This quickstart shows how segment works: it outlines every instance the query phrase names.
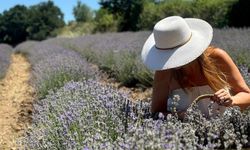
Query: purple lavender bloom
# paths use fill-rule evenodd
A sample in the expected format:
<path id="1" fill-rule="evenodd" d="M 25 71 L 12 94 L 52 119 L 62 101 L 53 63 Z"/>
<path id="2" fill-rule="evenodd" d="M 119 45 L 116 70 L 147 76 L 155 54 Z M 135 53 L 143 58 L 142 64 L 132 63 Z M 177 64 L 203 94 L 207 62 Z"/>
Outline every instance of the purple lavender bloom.
<path id="1" fill-rule="evenodd" d="M 92 67 L 76 52 L 62 47 L 58 45 L 48 44 L 44 42 L 39 43 L 31 41 L 27 42 L 21 44 L 16 47 L 16 51 L 26 54 L 28 58 L 32 65 L 32 77 L 31 82 L 37 91 L 38 93 L 38 97 L 44 97 L 49 91 L 62 86 L 67 82 L 72 80 L 77 81 L 90 77 L 94 78 L 98 76 L 97 70 Z"/>

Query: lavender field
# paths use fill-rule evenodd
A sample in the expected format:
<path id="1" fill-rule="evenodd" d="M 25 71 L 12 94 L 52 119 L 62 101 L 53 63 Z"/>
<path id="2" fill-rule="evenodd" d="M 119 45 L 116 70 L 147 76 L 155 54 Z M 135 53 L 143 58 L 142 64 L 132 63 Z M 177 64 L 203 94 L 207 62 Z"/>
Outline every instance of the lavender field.
<path id="1" fill-rule="evenodd" d="M 85 59 L 91 63 L 97 64 L 102 71 L 107 72 L 110 76 L 114 78 L 123 85 L 128 86 L 135 86 L 143 88 L 152 87 L 152 72 L 146 69 L 142 64 L 140 60 L 140 52 L 144 43 L 146 39 L 150 34 L 150 32 L 145 31 L 143 32 L 135 32 L 115 33 L 88 35 L 82 37 L 72 38 L 58 38 L 50 39 L 43 42 L 46 43 L 55 43 L 62 46 L 76 51 L 80 53 Z M 245 69 L 250 70 L 250 58 L 249 60 L 250 52 L 250 35 L 250 29 L 244 29 L 226 28 L 224 29 L 214 29 L 214 35 L 213 40 L 211 44 L 212 45 L 222 48 L 230 54 L 237 65 Z M 131 72 L 128 75 L 127 72 Z"/>
<path id="2" fill-rule="evenodd" d="M 10 58 L 12 51 L 13 53 L 13 48 L 10 46 L 6 44 L 0 44 L 0 79 L 3 78 L 10 63 Z"/>
<path id="3" fill-rule="evenodd" d="M 15 49 L 15 53 L 22 53 L 26 55 L 32 66 L 32 77 L 30 81 L 37 93 L 37 98 L 33 106 L 34 106 L 32 127 L 28 129 L 24 137 L 17 142 L 23 145 L 28 149 L 40 150 L 47 149 L 117 149 L 217 149 L 228 149 L 232 148 L 239 149 L 250 147 L 250 108 L 243 112 L 240 111 L 238 107 L 228 108 L 223 115 L 212 118 L 205 118 L 195 107 L 189 109 L 187 115 L 183 121 L 179 120 L 175 115 L 171 115 L 165 116 L 160 113 L 153 116 L 149 111 L 150 101 L 142 101 L 132 102 L 127 93 L 121 92 L 113 87 L 101 84 L 100 81 L 101 74 L 104 72 L 121 84 L 130 87 L 139 87 L 145 89 L 151 87 L 153 78 L 153 73 L 145 68 L 140 60 L 140 52 L 144 42 L 150 33 L 148 32 L 127 32 L 123 33 L 111 33 L 91 35 L 87 35 L 83 37 L 71 38 L 55 38 L 46 40 L 41 42 L 29 41 L 19 44 Z M 248 58 L 250 55 L 250 29 L 230 29 L 215 29 L 212 44 L 226 50 L 232 57 L 244 76 L 246 81 L 250 86 L 250 59 Z M 97 65 L 99 69 L 96 69 L 93 64 Z"/>

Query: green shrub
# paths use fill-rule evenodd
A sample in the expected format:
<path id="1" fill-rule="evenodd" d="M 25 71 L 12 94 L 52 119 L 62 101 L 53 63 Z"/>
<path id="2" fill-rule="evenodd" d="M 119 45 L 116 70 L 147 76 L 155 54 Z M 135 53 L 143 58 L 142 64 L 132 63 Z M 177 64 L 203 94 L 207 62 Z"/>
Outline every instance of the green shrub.
<path id="1" fill-rule="evenodd" d="M 113 32 L 117 31 L 118 24 L 118 20 L 115 20 L 114 15 L 110 13 L 106 10 L 105 9 L 101 9 L 97 11 L 95 21 L 96 21 L 96 25 L 95 32 Z"/>
<path id="2" fill-rule="evenodd" d="M 152 87 L 153 79 L 153 72 L 151 71 L 147 68 L 146 67 L 141 61 L 140 62 L 138 58 L 137 57 L 136 66 L 137 70 L 134 76 L 135 76 L 135 77 L 138 81 L 139 82 L 135 85 L 138 87 L 144 88 L 145 89 L 149 87 Z"/>
<path id="3" fill-rule="evenodd" d="M 43 81 L 39 86 L 37 91 L 37 95 L 39 99 L 45 98 L 45 97 L 49 92 L 51 90 L 53 91 L 63 86 L 64 86 L 64 84 L 72 80 L 75 81 L 80 81 L 81 77 L 82 79 L 81 75 L 75 74 L 70 74 L 66 72 L 58 72 L 53 75 L 49 76 L 49 78 Z"/>
<path id="4" fill-rule="evenodd" d="M 229 21 L 229 13 L 231 10 L 232 5 L 238 0 L 195 0 L 193 6 L 194 8 L 195 6 L 193 17 L 195 17 L 203 19 L 207 21 L 214 27 L 218 27 L 220 28 L 228 25 Z"/>
<path id="5" fill-rule="evenodd" d="M 140 13 L 140 17 L 139 21 L 140 20 L 138 24 L 138 28 L 140 28 L 142 30 L 152 30 L 154 25 L 158 20 L 159 22 L 159 19 L 164 18 L 164 15 L 160 10 L 159 6 L 157 4 L 150 2 L 148 2 L 144 4 L 143 10 L 141 14 Z"/>
<path id="6" fill-rule="evenodd" d="M 168 16 L 179 15 L 177 16 L 187 17 L 191 17 L 193 13 L 193 9 L 192 2 L 180 0 L 167 0 L 169 1 L 164 1 L 159 3 L 151 2 L 145 2 L 144 5 L 142 13 L 140 15 L 140 20 L 138 24 L 138 27 L 144 30 L 148 29 L 152 30 L 153 27 L 155 23 L 164 18 Z"/>
<path id="7" fill-rule="evenodd" d="M 53 32 L 55 36 L 60 37 L 74 37 L 81 36 L 86 34 L 90 34 L 94 32 L 95 26 L 96 25 L 95 22 L 88 22 L 80 23 L 72 22 L 68 25 L 58 29 Z"/>
<path id="8" fill-rule="evenodd" d="M 79 22 L 84 22 L 91 21 L 93 18 L 93 12 L 90 7 L 80 1 L 78 1 L 76 6 L 73 9 L 73 13 L 76 21 Z"/>
<path id="9" fill-rule="evenodd" d="M 135 86 L 138 82 L 138 81 L 135 76 L 136 72 L 137 74 L 137 69 L 136 62 L 137 54 L 134 52 L 122 52 L 117 55 L 116 54 L 115 61 L 115 67 L 113 71 L 115 73 L 115 77 L 121 84 L 129 87 L 131 86 Z"/>
<path id="10" fill-rule="evenodd" d="M 105 72 L 109 74 L 110 77 L 115 77 L 115 71 L 114 73 L 116 66 L 116 62 L 115 55 L 113 51 L 110 51 L 106 53 L 102 53 L 94 54 L 97 60 L 94 60 L 99 62 L 97 63 L 100 69 Z M 92 62 L 94 62 L 93 59 Z"/>
<path id="11" fill-rule="evenodd" d="M 181 16 L 185 18 L 187 17 L 191 17 L 193 15 L 193 11 L 194 7 L 193 8 L 192 2 L 188 1 L 178 0 L 169 0 L 171 1 L 166 1 L 159 5 L 160 9 L 161 12 L 166 16 L 171 16 L 176 15 Z"/>
<path id="12" fill-rule="evenodd" d="M 166 0 L 158 3 L 152 2 L 145 2 L 144 4 L 142 13 L 140 15 L 140 20 L 138 24 L 138 27 L 143 30 L 148 29 L 152 30 L 153 27 L 156 22 L 166 17 L 175 15 L 184 17 L 185 18 L 191 17 L 192 18 L 198 18 L 203 19 L 210 23 L 213 27 L 223 27 L 228 25 L 229 21 L 229 14 L 231 10 L 232 6 L 237 0 L 194 0 L 190 1 L 180 0 Z"/>

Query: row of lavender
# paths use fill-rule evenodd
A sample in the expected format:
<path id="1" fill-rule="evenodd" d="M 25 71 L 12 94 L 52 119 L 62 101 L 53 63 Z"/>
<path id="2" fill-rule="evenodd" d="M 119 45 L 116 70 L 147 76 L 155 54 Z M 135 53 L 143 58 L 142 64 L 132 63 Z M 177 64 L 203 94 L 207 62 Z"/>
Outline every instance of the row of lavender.
<path id="1" fill-rule="evenodd" d="M 6 72 L 9 65 L 10 65 L 10 61 L 11 53 L 13 52 L 13 48 L 10 46 L 6 44 L 0 44 L 0 79 L 3 78 Z"/>
<path id="2" fill-rule="evenodd" d="M 143 42 L 149 34 L 149 32 L 135 32 L 137 33 L 129 32 L 123 33 L 111 33 L 91 35 L 86 35 L 86 36 L 69 39 L 65 38 L 60 38 L 50 39 L 44 42 L 51 43 L 56 43 L 63 46 L 74 50 L 80 53 L 88 61 L 92 63 L 97 64 L 100 69 L 105 72 L 111 77 L 115 79 L 122 84 L 129 87 L 132 86 L 137 86 L 145 88 L 152 86 L 152 72 L 145 68 L 145 66 L 141 63 L 139 55 Z"/>
<path id="3" fill-rule="evenodd" d="M 127 86 L 133 86 L 148 87 L 152 85 L 152 72 L 151 72 L 145 68 L 140 59 L 140 52 L 144 43 L 146 39 L 150 34 L 150 32 L 128 32 L 124 33 L 112 33 L 104 34 L 88 35 L 71 39 L 63 38 L 59 38 L 51 39 L 44 42 L 51 43 L 56 43 L 59 45 L 75 50 L 79 52 L 85 57 L 88 62 L 94 63 L 98 65 L 100 69 L 108 73 L 112 77 L 113 77 L 118 81 Z M 250 59 L 248 58 L 250 54 L 250 29 L 244 29 L 226 28 L 224 29 L 214 29 L 214 35 L 213 40 L 211 44 L 221 48 L 227 51 L 233 58 L 236 63 L 241 69 L 246 70 L 250 73 Z M 248 82 L 250 86 L 250 82 L 248 78 Z"/>
<path id="4" fill-rule="evenodd" d="M 27 56 L 28 59 L 32 65 L 32 76 L 31 83 L 36 89 L 38 98 L 42 98 L 46 96 L 49 91 L 63 86 L 67 82 L 72 80 L 77 81 L 81 80 L 90 76 L 92 77 L 96 74 L 94 69 L 92 69 L 90 65 L 75 51 L 69 50 L 57 45 L 49 44 L 41 42 L 28 41 L 18 45 L 15 49 L 15 53 L 21 53 Z"/>
<path id="5" fill-rule="evenodd" d="M 74 150 L 79 149 L 83 149 L 87 150 L 92 149 L 114 149 L 126 150 L 135 149 L 135 150 L 144 149 L 148 150 L 155 149 L 206 149 L 208 150 L 222 148 L 234 148 L 241 149 L 246 147 L 250 147 L 250 110 L 242 114 L 238 107 L 228 108 L 224 114 L 219 118 L 213 118 L 208 120 L 202 116 L 196 108 L 189 109 L 186 118 L 182 121 L 178 120 L 175 116 L 169 115 L 166 117 L 160 113 L 153 117 L 150 115 L 149 108 L 150 104 L 146 102 L 135 103 L 131 103 L 126 94 L 121 93 L 111 87 L 104 86 L 93 80 L 87 80 L 80 82 L 70 82 L 55 92 L 50 93 L 46 98 L 39 101 L 34 105 L 35 111 L 33 115 L 33 126 L 28 131 L 26 136 L 19 141 L 29 149 L 40 150 L 47 149 Z"/>

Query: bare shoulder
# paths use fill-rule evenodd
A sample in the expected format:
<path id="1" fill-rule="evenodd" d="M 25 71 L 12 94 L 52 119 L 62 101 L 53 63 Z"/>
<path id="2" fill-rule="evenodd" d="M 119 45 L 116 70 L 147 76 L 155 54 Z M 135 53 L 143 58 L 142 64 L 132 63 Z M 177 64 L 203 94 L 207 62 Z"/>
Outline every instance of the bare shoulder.
<path id="1" fill-rule="evenodd" d="M 214 48 L 213 51 L 212 51 L 210 56 L 215 59 L 219 61 L 228 60 L 226 59 L 231 59 L 231 58 L 228 53 L 224 50 L 220 48 Z"/>
<path id="2" fill-rule="evenodd" d="M 233 70 L 237 69 L 237 67 L 233 60 L 228 53 L 224 50 L 220 48 L 214 48 L 210 55 L 211 58 L 214 59 L 215 63 L 216 61 L 216 64 L 225 69 L 226 72 L 230 71 L 229 70 L 233 71 Z"/>
<path id="3" fill-rule="evenodd" d="M 219 67 L 220 70 L 227 75 L 229 84 L 231 85 L 232 89 L 235 93 L 237 93 L 241 91 L 248 91 L 249 93 L 249 89 L 244 80 L 238 68 L 226 51 L 223 51 L 225 50 L 219 48 L 215 48 L 212 54 L 211 55 L 212 58 L 216 60 L 215 61 Z"/>

